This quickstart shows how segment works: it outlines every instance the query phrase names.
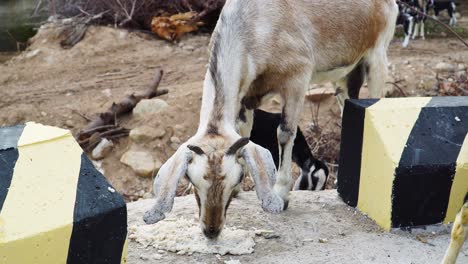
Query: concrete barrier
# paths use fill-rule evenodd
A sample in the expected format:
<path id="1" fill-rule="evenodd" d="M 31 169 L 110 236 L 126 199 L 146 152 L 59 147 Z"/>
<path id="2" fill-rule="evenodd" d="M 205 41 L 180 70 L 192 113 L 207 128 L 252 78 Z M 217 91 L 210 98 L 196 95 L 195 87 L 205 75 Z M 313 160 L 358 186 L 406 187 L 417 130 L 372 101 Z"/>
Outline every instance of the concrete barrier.
<path id="1" fill-rule="evenodd" d="M 0 128 L 0 263 L 33 263 L 37 264 L 70 263 L 124 263 L 126 258 L 127 213 L 125 204 L 122 198 L 93 166 L 68 130 L 31 123 L 19 126 Z"/>
<path id="2" fill-rule="evenodd" d="M 433 98 L 406 98 L 355 100 L 348 100 L 345 105 L 342 127 L 342 137 L 338 181 L 338 192 L 346 203 L 357 208 L 374 220 L 386 230 L 393 228 L 418 226 L 453 221 L 457 212 L 463 204 L 463 200 L 468 191 L 468 97 L 435 97 Z"/>

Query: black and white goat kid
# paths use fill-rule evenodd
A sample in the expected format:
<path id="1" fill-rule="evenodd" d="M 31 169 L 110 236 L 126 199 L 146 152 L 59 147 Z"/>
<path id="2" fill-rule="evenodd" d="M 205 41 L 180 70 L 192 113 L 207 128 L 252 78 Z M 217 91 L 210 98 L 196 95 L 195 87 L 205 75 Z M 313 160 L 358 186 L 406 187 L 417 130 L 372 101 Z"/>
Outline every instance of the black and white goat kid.
<path id="1" fill-rule="evenodd" d="M 414 22 L 414 18 L 412 14 L 410 13 L 410 9 L 406 6 L 401 3 L 398 4 L 399 10 L 399 11 L 396 23 L 399 26 L 403 26 L 404 34 L 405 36 L 402 45 L 402 47 L 406 48 L 408 46 L 410 38 L 412 33 Z"/>
<path id="2" fill-rule="evenodd" d="M 427 3 L 426 8 L 428 13 L 430 9 L 434 9 L 434 14 L 437 18 L 442 10 L 447 10 L 450 20 L 449 25 L 453 27 L 454 26 L 456 25 L 457 21 L 455 14 L 455 12 L 456 6 L 454 1 L 452 0 L 447 0 L 443 1 L 439 0 L 427 0 Z"/>
<path id="3" fill-rule="evenodd" d="M 300 128 L 298 126 L 292 152 L 292 161 L 296 163 L 301 169 L 301 175 L 295 182 L 293 190 L 323 190 L 326 184 L 329 172 L 328 168 L 322 161 L 318 160 L 313 156 L 306 140 Z M 256 109 L 254 112 L 254 120 L 250 138 L 251 141 L 271 151 L 271 153 L 277 169 L 279 165 L 279 147 L 277 137 L 277 129 L 281 121 L 281 114 L 277 113 L 272 113 Z"/>

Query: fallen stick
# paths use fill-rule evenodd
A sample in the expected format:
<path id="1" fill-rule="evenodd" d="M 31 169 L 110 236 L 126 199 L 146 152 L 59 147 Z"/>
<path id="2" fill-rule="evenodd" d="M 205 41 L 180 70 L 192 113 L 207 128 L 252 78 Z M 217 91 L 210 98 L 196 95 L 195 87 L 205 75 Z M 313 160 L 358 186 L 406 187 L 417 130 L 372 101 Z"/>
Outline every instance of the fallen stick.
<path id="1" fill-rule="evenodd" d="M 98 114 L 96 118 L 92 119 L 76 136 L 81 146 L 86 147 L 87 150 L 93 147 L 99 142 L 101 138 L 117 138 L 129 135 L 129 130 L 118 126 L 117 119 L 121 116 L 131 112 L 136 105 L 143 99 L 149 99 L 168 93 L 168 90 L 157 90 L 163 75 L 163 70 L 158 70 L 152 82 L 146 91 L 140 94 L 136 94 L 134 93 L 126 97 L 118 103 L 114 102 L 110 108 L 106 111 Z"/>

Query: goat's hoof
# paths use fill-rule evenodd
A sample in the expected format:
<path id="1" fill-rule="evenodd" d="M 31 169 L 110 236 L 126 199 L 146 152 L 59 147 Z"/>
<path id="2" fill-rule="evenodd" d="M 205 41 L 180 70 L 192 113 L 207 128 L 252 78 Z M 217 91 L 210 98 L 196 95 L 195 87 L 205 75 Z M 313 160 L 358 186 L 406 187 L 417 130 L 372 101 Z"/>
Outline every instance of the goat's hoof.
<path id="1" fill-rule="evenodd" d="M 158 222 L 164 219 L 165 217 L 164 213 L 159 212 L 161 211 L 149 210 L 144 215 L 143 219 L 146 224 L 153 224 Z"/>
<path id="2" fill-rule="evenodd" d="M 284 210 L 284 202 L 282 198 L 280 196 L 276 195 L 272 195 L 269 199 L 266 199 L 262 201 L 262 206 L 263 210 L 267 212 L 276 214 L 279 213 Z"/>
<path id="3" fill-rule="evenodd" d="M 284 200 L 283 210 L 287 210 L 288 209 L 289 201 L 290 200 Z"/>

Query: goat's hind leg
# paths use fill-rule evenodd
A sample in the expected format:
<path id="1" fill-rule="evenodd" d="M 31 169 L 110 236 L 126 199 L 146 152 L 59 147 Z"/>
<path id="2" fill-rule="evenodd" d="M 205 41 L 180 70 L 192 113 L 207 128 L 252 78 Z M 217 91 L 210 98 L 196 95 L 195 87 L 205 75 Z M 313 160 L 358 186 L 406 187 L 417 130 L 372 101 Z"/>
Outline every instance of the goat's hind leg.
<path id="1" fill-rule="evenodd" d="M 292 185 L 291 169 L 292 157 L 292 151 L 300 114 L 302 110 L 304 101 L 305 91 L 310 81 L 310 74 L 303 74 L 301 75 L 292 76 L 280 84 L 281 93 L 284 103 L 280 125 L 277 130 L 277 135 L 279 150 L 279 164 L 278 173 L 274 187 L 275 192 L 285 201 L 284 209 L 286 209 L 288 205 L 289 195 Z"/>
<path id="2" fill-rule="evenodd" d="M 386 51 L 384 47 L 377 47 L 369 53 L 365 58 L 366 68 L 367 73 L 366 74 L 369 93 L 369 98 L 381 98 L 385 93 L 385 85 L 387 74 L 387 56 Z"/>

